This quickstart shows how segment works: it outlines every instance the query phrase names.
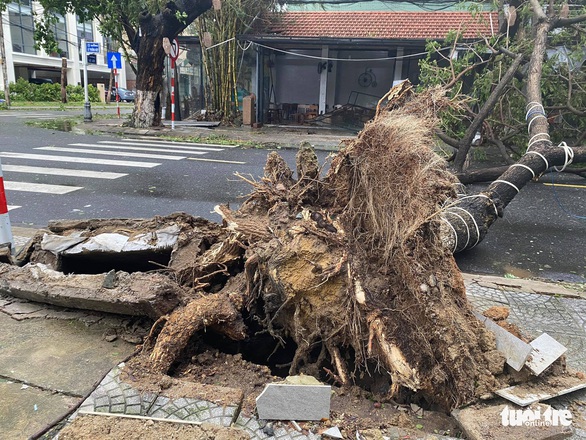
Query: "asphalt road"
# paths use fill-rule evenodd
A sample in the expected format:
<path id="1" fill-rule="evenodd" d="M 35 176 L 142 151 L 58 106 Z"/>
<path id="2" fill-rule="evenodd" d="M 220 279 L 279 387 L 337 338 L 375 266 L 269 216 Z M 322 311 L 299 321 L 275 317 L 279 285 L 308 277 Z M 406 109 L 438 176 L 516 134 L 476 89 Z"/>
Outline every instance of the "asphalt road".
<path id="1" fill-rule="evenodd" d="M 147 218 L 181 211 L 219 222 L 219 216 L 212 212 L 214 206 L 224 202 L 235 208 L 251 190 L 250 186 L 234 175 L 235 171 L 252 179 L 261 177 L 268 150 L 219 147 L 214 151 L 187 150 L 185 145 L 157 145 L 155 141 L 139 140 L 133 144 L 121 142 L 121 138 L 103 135 L 84 135 L 27 126 L 25 120 L 54 117 L 54 112 L 40 111 L 0 113 L 0 159 L 3 165 L 9 205 L 15 206 L 10 212 L 11 223 L 15 226 L 44 227 L 50 220 L 61 219 L 133 217 Z M 556 175 L 554 187 L 549 176 L 528 184 L 505 210 L 505 216 L 493 225 L 484 241 L 473 250 L 458 254 L 456 258 L 461 269 L 467 272 L 542 278 L 586 283 L 586 181 L 577 177 Z M 81 172 L 66 176 L 22 171 L 18 166 L 62 168 L 124 174 L 110 179 L 82 176 Z M 11 182 L 21 182 L 54 185 L 79 188 L 63 194 L 33 192 L 29 189 L 11 189 Z M 142 168 L 131 166 L 107 164 L 111 159 L 158 164 Z M 283 149 L 278 152 L 294 168 L 296 150 Z M 78 157 L 81 163 L 52 161 L 55 156 Z M 172 155 L 174 159 L 149 157 L 125 156 L 133 154 Z M 474 194 L 482 189 L 482 185 L 474 185 L 468 190 Z M 44 158 L 14 155 L 22 153 L 49 156 Z M 317 154 L 322 162 L 329 153 L 322 151 Z M 107 151 L 115 151 L 122 156 L 111 156 Z M 83 163 L 91 158 L 98 163 Z M 143 148 L 141 142 L 151 145 Z M 173 148 L 175 153 L 166 153 Z M 83 152 L 72 150 L 91 150 Z"/>

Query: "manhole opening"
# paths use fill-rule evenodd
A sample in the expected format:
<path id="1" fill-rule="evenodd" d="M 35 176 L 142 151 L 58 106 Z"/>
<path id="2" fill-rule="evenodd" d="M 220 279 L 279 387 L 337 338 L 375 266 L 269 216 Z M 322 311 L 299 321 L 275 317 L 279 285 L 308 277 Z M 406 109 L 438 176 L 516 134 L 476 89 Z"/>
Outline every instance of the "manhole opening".
<path id="1" fill-rule="evenodd" d="M 80 255 L 70 256 L 62 255 L 61 260 L 61 269 L 64 274 L 96 274 L 105 273 L 113 270 L 131 273 L 136 272 L 145 272 L 160 269 L 169 265 L 171 254 L 171 249 L 166 250 L 148 251 L 143 251 L 120 253 L 93 253 L 90 255 Z"/>

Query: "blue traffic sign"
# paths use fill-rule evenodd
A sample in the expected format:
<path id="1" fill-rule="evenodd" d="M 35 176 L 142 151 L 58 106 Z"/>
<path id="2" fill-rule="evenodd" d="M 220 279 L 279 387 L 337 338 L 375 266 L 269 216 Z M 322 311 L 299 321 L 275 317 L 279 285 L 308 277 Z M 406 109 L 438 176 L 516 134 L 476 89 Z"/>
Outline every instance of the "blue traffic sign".
<path id="1" fill-rule="evenodd" d="M 86 42 L 86 52 L 89 53 L 100 53 L 100 44 L 97 42 Z"/>
<path id="2" fill-rule="evenodd" d="M 118 52 L 108 52 L 107 55 L 107 60 L 108 68 L 112 69 L 116 68 L 117 69 L 121 69 L 122 67 L 122 57 L 120 53 Z"/>

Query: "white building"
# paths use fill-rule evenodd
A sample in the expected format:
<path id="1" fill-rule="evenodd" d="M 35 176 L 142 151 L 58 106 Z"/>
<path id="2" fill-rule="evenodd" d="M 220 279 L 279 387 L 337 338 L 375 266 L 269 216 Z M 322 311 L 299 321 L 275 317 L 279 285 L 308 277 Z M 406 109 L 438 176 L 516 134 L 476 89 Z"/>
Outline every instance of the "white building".
<path id="1" fill-rule="evenodd" d="M 38 2 L 31 0 L 19 0 L 8 4 L 7 8 L 2 12 L 2 20 L 8 81 L 13 83 L 19 78 L 29 79 L 36 78 L 50 79 L 54 82 L 60 82 L 62 61 L 62 57 L 67 58 L 67 84 L 83 84 L 82 40 L 99 43 L 101 52 L 95 55 L 95 63 L 88 63 L 88 84 L 103 84 L 107 88 L 110 75 L 110 70 L 107 65 L 106 56 L 108 51 L 113 51 L 109 39 L 105 38 L 100 32 L 96 21 L 80 23 L 77 16 L 73 14 L 59 17 L 59 21 L 53 30 L 58 43 L 59 52 L 48 54 L 42 49 L 35 49 L 34 32 L 36 16 L 42 15 L 44 9 Z M 120 87 L 127 87 L 126 69 L 118 69 L 118 82 Z M 2 69 L 0 69 L 0 89 L 4 83 Z"/>

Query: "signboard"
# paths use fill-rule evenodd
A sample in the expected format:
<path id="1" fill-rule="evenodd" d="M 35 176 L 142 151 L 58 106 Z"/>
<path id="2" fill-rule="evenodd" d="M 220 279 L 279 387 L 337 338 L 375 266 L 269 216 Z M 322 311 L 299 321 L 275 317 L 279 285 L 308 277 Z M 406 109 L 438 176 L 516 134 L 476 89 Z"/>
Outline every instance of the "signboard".
<path id="1" fill-rule="evenodd" d="M 97 55 L 95 54 L 88 54 L 87 57 L 87 63 L 90 64 L 97 64 Z"/>
<path id="2" fill-rule="evenodd" d="M 107 55 L 107 60 L 108 68 L 111 69 L 121 69 L 122 67 L 122 57 L 120 53 L 118 52 L 108 52 Z"/>
<path id="3" fill-rule="evenodd" d="M 179 55 L 179 45 L 177 39 L 173 39 L 171 43 L 170 52 L 169 50 L 169 55 L 173 61 L 176 61 Z"/>
<path id="4" fill-rule="evenodd" d="M 171 45 L 169 38 L 165 37 L 163 39 L 162 45 L 166 55 L 170 55 Z"/>
<path id="5" fill-rule="evenodd" d="M 89 53 L 100 53 L 100 44 L 97 42 L 86 42 L 86 52 Z"/>

